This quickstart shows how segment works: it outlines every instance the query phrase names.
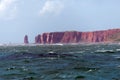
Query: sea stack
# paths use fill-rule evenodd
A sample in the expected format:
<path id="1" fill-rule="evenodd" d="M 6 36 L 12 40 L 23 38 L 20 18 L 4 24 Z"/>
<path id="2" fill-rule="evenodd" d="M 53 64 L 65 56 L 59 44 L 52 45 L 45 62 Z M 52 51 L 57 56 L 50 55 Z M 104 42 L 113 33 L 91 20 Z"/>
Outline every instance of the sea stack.
<path id="1" fill-rule="evenodd" d="M 24 44 L 28 44 L 29 43 L 28 38 L 27 34 L 26 36 L 25 34 L 24 40 Z"/>

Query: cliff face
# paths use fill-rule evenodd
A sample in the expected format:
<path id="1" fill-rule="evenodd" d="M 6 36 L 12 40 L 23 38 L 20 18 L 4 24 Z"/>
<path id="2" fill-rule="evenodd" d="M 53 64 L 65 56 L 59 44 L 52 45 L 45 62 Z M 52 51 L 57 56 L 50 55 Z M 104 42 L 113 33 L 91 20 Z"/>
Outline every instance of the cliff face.
<path id="1" fill-rule="evenodd" d="M 39 33 L 39 35 L 35 37 L 35 43 L 40 43 L 44 44 L 48 43 L 46 44 L 59 43 L 74 43 L 89 42 L 113 42 L 120 41 L 120 29 L 113 29 L 109 30 L 100 31 L 88 32 L 80 32 L 74 31 L 60 32 L 43 33 L 41 36 Z"/>

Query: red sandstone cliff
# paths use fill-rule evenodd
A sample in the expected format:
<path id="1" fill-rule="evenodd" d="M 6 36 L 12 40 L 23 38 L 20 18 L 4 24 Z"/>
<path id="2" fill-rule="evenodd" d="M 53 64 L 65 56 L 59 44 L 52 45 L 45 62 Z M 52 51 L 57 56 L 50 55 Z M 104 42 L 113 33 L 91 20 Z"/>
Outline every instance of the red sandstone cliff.
<path id="1" fill-rule="evenodd" d="M 28 36 L 26 34 L 24 38 L 24 43 L 27 44 L 29 43 L 28 38 Z"/>
<path id="2" fill-rule="evenodd" d="M 112 29 L 108 30 L 99 31 L 89 32 L 83 32 L 73 31 L 59 32 L 44 33 L 41 35 L 39 33 L 39 35 L 35 37 L 35 43 L 40 43 L 44 44 L 48 43 L 46 44 L 59 43 L 74 43 L 89 42 L 113 42 L 120 41 L 120 29 Z"/>

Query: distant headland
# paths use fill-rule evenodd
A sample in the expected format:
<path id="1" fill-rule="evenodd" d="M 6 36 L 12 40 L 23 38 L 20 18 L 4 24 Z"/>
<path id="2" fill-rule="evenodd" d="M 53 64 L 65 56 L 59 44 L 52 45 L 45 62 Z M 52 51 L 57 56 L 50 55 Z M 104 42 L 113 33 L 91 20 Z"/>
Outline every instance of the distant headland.
<path id="1" fill-rule="evenodd" d="M 39 34 L 35 37 L 35 43 L 38 44 L 49 44 L 64 43 L 62 44 L 67 43 L 90 43 L 105 42 L 120 42 L 120 29 L 110 29 L 108 30 L 95 31 L 87 32 L 72 31 L 56 32 L 51 32 L 47 33 Z M 27 44 L 29 43 L 28 38 L 28 37 L 26 34 L 24 38 L 24 43 Z"/>

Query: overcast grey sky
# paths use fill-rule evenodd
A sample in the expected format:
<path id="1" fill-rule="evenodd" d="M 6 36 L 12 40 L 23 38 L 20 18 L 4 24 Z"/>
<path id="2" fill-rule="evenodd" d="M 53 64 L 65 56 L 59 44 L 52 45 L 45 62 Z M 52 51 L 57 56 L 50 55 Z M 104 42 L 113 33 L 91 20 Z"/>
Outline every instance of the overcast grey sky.
<path id="1" fill-rule="evenodd" d="M 34 41 L 34 37 L 38 34 L 40 34 L 44 32 L 65 31 L 69 31 L 73 30 L 80 31 L 89 31 L 100 30 L 116 28 L 120 28 L 120 0 L 0 0 L 0 43 L 10 43 L 8 42 L 15 43 L 22 43 L 23 41 L 24 35 L 28 34 L 27 35 L 29 36 L 29 40 L 32 42 Z"/>

